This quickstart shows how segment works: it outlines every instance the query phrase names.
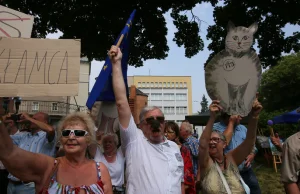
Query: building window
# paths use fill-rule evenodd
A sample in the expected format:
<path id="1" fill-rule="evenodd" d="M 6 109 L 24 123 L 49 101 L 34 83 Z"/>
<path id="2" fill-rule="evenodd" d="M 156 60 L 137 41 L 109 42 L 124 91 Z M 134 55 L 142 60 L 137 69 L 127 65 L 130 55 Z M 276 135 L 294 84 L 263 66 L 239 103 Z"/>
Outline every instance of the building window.
<path id="1" fill-rule="evenodd" d="M 141 86 L 141 82 L 138 82 L 138 88 L 142 87 Z"/>
<path id="2" fill-rule="evenodd" d="M 155 82 L 154 85 L 154 87 L 158 87 L 158 82 Z"/>
<path id="3" fill-rule="evenodd" d="M 164 96 L 164 100 L 175 100 L 175 95 L 171 93 L 165 93 Z"/>
<path id="4" fill-rule="evenodd" d="M 34 111 L 38 111 L 39 109 L 39 102 L 32 102 L 32 110 Z"/>
<path id="5" fill-rule="evenodd" d="M 181 101 L 186 101 L 187 99 L 187 95 L 184 93 L 177 93 L 176 96 L 176 100 Z"/>
<path id="6" fill-rule="evenodd" d="M 162 82 L 159 82 L 159 87 L 162 87 Z"/>
<path id="7" fill-rule="evenodd" d="M 172 88 L 174 88 L 174 82 L 172 82 L 171 85 Z"/>
<path id="8" fill-rule="evenodd" d="M 184 86 L 182 87 L 186 88 L 187 87 L 187 83 L 185 82 L 184 81 Z"/>
<path id="9" fill-rule="evenodd" d="M 142 82 L 142 83 L 141 87 L 144 88 L 145 86 L 145 82 Z"/>
<path id="10" fill-rule="evenodd" d="M 178 82 L 176 82 L 176 89 L 178 86 Z"/>
<path id="11" fill-rule="evenodd" d="M 150 87 L 150 83 L 148 81 L 146 84 L 146 87 Z"/>
<path id="12" fill-rule="evenodd" d="M 165 89 L 166 85 L 166 82 L 163 82 L 163 86 Z"/>
<path id="13" fill-rule="evenodd" d="M 164 107 L 164 114 L 171 115 L 175 113 L 175 108 L 173 107 Z"/>
<path id="14" fill-rule="evenodd" d="M 167 87 L 170 87 L 170 82 L 167 82 Z"/>
<path id="15" fill-rule="evenodd" d="M 180 89 L 182 86 L 182 82 L 180 82 L 179 85 Z"/>
<path id="16" fill-rule="evenodd" d="M 151 93 L 151 100 L 162 100 L 162 94 L 160 93 Z"/>
<path id="17" fill-rule="evenodd" d="M 52 111 L 58 111 L 58 103 L 52 103 Z"/>
<path id="18" fill-rule="evenodd" d="M 180 115 L 184 115 L 187 114 L 187 107 L 176 107 L 176 114 Z"/>
<path id="19" fill-rule="evenodd" d="M 152 81 L 150 86 L 151 88 L 154 87 L 154 83 Z"/>

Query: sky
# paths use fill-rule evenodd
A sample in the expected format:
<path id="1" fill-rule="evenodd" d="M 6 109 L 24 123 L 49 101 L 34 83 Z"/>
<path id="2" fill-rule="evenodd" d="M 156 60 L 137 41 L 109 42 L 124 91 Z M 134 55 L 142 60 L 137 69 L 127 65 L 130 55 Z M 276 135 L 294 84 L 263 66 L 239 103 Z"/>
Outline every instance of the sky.
<path id="1" fill-rule="evenodd" d="M 129 65 L 128 72 L 128 76 L 141 75 L 148 75 L 157 76 L 191 76 L 192 82 L 192 90 L 193 110 L 193 114 L 201 110 L 200 104 L 203 94 L 207 97 L 210 103 L 211 101 L 206 91 L 205 85 L 204 72 L 204 64 L 209 56 L 210 52 L 207 47 L 211 41 L 206 39 L 207 31 L 208 26 L 214 24 L 213 15 L 213 7 L 208 3 L 203 3 L 198 5 L 193 9 L 193 13 L 206 22 L 202 22 L 200 35 L 204 43 L 204 50 L 199 52 L 198 54 L 191 58 L 186 58 L 184 55 L 184 47 L 179 48 L 172 40 L 177 29 L 175 27 L 169 13 L 165 14 L 165 18 L 167 23 L 168 33 L 167 37 L 168 43 L 169 48 L 170 48 L 168 56 L 165 60 L 148 60 L 144 62 L 144 66 L 136 68 Z M 91 73 L 90 78 L 90 91 L 95 82 L 95 79 L 99 74 L 105 61 L 92 61 Z M 286 25 L 284 29 L 286 36 L 290 36 L 294 32 L 299 30 L 299 26 Z M 58 38 L 62 35 L 60 31 L 57 33 L 48 35 L 47 38 Z M 254 46 L 254 48 L 258 48 Z"/>

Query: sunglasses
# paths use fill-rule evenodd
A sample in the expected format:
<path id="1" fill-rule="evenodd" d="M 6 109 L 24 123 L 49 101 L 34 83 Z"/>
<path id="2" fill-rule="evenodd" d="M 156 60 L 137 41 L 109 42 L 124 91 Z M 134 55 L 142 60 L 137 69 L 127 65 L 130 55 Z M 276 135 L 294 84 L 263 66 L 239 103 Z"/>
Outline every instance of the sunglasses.
<path id="1" fill-rule="evenodd" d="M 157 116 L 156 118 L 154 117 L 149 117 L 145 119 L 145 120 L 147 124 L 151 124 L 154 120 L 156 120 L 160 122 L 162 125 L 165 121 L 165 117 L 161 116 Z"/>
<path id="2" fill-rule="evenodd" d="M 66 129 L 62 131 L 62 135 L 63 137 L 67 137 L 71 135 L 72 132 L 74 136 L 78 137 L 82 137 L 87 135 L 88 133 L 87 131 L 83 130 L 78 130 L 74 129 L 76 130 L 70 129 Z"/>

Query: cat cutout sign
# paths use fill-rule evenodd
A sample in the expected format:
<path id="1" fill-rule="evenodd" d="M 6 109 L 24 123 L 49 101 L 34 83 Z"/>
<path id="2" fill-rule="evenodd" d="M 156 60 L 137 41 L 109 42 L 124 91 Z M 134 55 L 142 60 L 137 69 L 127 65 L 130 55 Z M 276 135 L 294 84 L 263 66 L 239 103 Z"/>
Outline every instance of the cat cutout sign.
<path id="1" fill-rule="evenodd" d="M 205 67 L 205 79 L 206 89 L 208 94 L 212 100 L 219 100 L 224 112 L 230 115 L 239 115 L 243 117 L 248 115 L 251 110 L 260 82 L 262 71 L 261 64 L 257 54 L 251 47 L 254 41 L 254 35 L 258 28 L 257 23 L 251 24 L 248 28 L 240 26 L 236 27 L 232 22 L 228 22 L 227 35 L 225 41 L 225 50 L 223 50 L 214 56 Z"/>

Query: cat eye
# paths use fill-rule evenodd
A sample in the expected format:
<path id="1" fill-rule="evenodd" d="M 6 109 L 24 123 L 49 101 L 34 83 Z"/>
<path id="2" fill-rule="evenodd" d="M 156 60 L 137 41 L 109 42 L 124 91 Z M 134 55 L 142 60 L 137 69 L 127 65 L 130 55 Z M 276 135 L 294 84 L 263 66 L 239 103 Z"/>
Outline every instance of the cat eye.
<path id="1" fill-rule="evenodd" d="M 235 40 L 239 39 L 238 38 L 238 36 L 233 36 L 232 38 Z"/>
<path id="2" fill-rule="evenodd" d="M 243 39 L 243 40 L 247 40 L 248 38 L 248 36 L 244 36 Z"/>

